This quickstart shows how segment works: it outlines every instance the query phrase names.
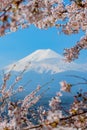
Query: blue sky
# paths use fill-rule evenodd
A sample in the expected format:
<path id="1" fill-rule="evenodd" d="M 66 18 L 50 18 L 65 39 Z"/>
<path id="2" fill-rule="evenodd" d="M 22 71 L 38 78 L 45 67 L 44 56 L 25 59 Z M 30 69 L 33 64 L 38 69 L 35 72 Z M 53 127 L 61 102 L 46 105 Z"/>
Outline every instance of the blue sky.
<path id="1" fill-rule="evenodd" d="M 50 28 L 46 30 L 41 30 L 33 26 L 30 26 L 30 27 L 26 29 L 18 30 L 17 32 L 13 33 L 10 34 L 0 38 L 0 65 L 1 69 L 2 67 L 14 62 L 28 55 L 38 49 L 47 49 L 49 48 L 53 50 L 62 55 L 63 53 L 63 49 L 68 47 L 68 48 L 74 45 L 75 42 L 79 40 L 82 34 L 82 31 L 80 34 L 72 35 L 68 36 L 63 34 L 58 35 L 58 30 L 55 28 Z M 87 62 L 86 53 L 86 51 L 83 51 L 80 56 L 79 60 L 77 60 L 74 62 L 83 63 Z"/>

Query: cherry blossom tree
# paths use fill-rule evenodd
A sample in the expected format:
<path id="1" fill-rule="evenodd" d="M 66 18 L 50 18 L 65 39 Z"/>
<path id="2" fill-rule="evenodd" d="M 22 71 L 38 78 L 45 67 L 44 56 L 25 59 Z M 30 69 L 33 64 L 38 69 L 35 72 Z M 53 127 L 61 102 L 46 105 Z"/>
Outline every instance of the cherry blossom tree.
<path id="1" fill-rule="evenodd" d="M 72 92 L 72 87 L 73 87 L 80 84 L 86 84 L 87 86 L 87 79 L 84 79 L 86 78 L 76 76 L 76 78 L 82 79 L 85 82 L 81 82 L 76 84 L 67 83 L 66 81 L 62 81 L 60 82 L 61 88 L 59 92 L 49 101 L 49 109 L 45 109 L 43 105 L 39 107 L 35 110 L 33 110 L 35 104 L 41 99 L 43 95 L 47 90 L 41 93 L 39 93 L 42 88 L 43 87 L 48 84 L 51 82 L 49 82 L 47 83 L 42 86 L 37 86 L 35 90 L 34 90 L 30 93 L 23 99 L 18 100 L 16 101 L 12 100 L 12 96 L 13 98 L 17 93 L 22 92 L 25 86 L 21 85 L 22 86 L 18 85 L 18 88 L 15 90 L 14 88 L 17 84 L 22 78 L 24 71 L 19 75 L 17 76 L 13 82 L 13 84 L 8 87 L 7 86 L 8 79 L 9 81 L 11 77 L 11 71 L 9 72 L 4 74 L 3 81 L 0 90 L 0 130 L 67 130 L 65 129 L 72 130 L 86 130 L 87 128 L 87 92 L 83 92 L 81 89 L 75 96 L 74 94 L 74 100 L 71 105 L 70 108 L 66 109 L 65 108 L 62 103 L 61 97 L 62 97 L 64 92 L 67 93 L 67 92 L 70 93 Z M 27 116 L 30 115 L 29 117 Z"/>
<path id="2" fill-rule="evenodd" d="M 29 117 L 28 119 L 29 110 L 32 106 L 38 102 L 44 93 L 44 92 L 40 94 L 37 93 L 41 90 L 42 86 L 38 86 L 35 90 L 26 96 L 23 100 L 19 100 L 15 102 L 11 100 L 14 95 L 19 92 L 23 92 L 23 86 L 18 86 L 17 90 L 14 90 L 14 87 L 22 78 L 23 73 L 26 71 L 27 67 L 25 67 L 24 71 L 19 75 L 16 77 L 12 85 L 8 88 L 7 85 L 7 81 L 10 80 L 11 75 L 11 71 L 5 74 L 4 74 L 2 83 L 0 89 L 0 130 L 54 130 L 67 130 L 65 129 L 72 130 L 87 130 L 87 92 L 83 92 L 81 89 L 75 96 L 74 94 L 74 100 L 69 109 L 67 111 L 62 105 L 61 100 L 61 96 L 63 96 L 63 93 L 71 93 L 73 87 L 80 84 L 86 84 L 87 86 L 87 79 L 86 79 L 82 77 L 77 77 L 75 78 L 80 78 L 84 80 L 84 82 L 75 84 L 68 83 L 65 81 L 61 81 L 60 83 L 61 87 L 60 91 L 56 94 L 56 96 L 49 101 L 49 109 L 45 110 L 42 106 L 37 109 L 37 112 L 30 112 L 32 120 L 37 118 L 37 120 L 35 124 Z M 82 49 L 87 49 L 87 0 L 71 0 L 68 5 L 62 0 L 0 0 L 0 36 L 3 36 L 12 32 L 14 32 L 20 29 L 28 27 L 33 24 L 34 25 L 40 29 L 47 29 L 54 26 L 55 27 L 61 32 L 67 35 L 75 34 L 80 32 L 81 31 L 85 32 L 84 33 L 84 37 L 83 35 L 80 40 L 75 44 L 75 46 L 69 49 L 65 49 L 64 54 L 67 61 L 70 62 L 77 58 L 79 54 Z M 59 22 L 61 19 L 61 23 Z"/>

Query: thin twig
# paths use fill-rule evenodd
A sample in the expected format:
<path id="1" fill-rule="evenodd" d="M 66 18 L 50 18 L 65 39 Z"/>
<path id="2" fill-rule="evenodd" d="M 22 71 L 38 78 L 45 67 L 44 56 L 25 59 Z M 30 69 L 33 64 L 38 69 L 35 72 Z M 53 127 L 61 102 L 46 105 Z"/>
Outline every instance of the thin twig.
<path id="1" fill-rule="evenodd" d="M 87 79 L 83 77 L 76 75 L 67 75 L 65 76 L 72 77 L 73 77 L 81 79 L 86 81 L 87 83 Z"/>

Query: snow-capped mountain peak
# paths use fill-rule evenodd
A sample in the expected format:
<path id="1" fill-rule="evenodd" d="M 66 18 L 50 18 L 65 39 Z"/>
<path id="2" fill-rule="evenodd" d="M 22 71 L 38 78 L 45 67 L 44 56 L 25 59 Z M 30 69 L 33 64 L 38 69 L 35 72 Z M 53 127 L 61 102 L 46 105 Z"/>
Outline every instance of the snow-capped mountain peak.
<path id="1" fill-rule="evenodd" d="M 13 69 L 13 71 L 18 71 L 16 72 L 23 71 L 25 67 L 25 66 L 29 65 L 28 69 L 26 70 L 29 71 L 34 71 L 39 73 L 48 72 L 50 71 L 52 73 L 56 73 L 63 72 L 69 70 L 82 70 L 82 69 L 81 65 L 79 65 L 75 63 L 66 63 L 63 61 L 63 57 L 54 51 L 50 49 L 42 49 L 38 50 L 27 56 L 13 64 L 10 65 L 5 68 L 7 72 L 8 71 L 11 70 L 12 66 L 14 66 L 14 64 L 16 65 Z M 32 64 L 29 64 L 30 63 Z"/>
<path id="2" fill-rule="evenodd" d="M 61 59 L 63 57 L 61 56 L 52 50 L 50 49 L 39 49 L 41 50 L 37 50 L 31 54 L 19 61 L 21 62 L 22 60 L 22 62 L 29 61 L 39 61 L 50 58 L 57 58 Z"/>

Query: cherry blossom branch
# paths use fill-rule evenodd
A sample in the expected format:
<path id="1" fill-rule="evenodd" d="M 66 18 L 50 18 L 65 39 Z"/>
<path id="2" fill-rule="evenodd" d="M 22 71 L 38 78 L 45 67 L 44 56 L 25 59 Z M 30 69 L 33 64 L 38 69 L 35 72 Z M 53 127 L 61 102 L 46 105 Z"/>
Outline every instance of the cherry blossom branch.
<path id="1" fill-rule="evenodd" d="M 79 113 L 73 114 L 67 117 L 61 118 L 60 121 L 65 120 L 67 120 L 73 117 L 80 115 L 86 114 L 87 112 L 87 110 L 84 111 Z"/>
<path id="2" fill-rule="evenodd" d="M 65 56 L 65 60 L 69 62 L 70 62 L 78 58 L 80 51 L 84 49 L 87 49 L 87 35 L 83 36 L 85 37 L 82 37 L 80 41 L 78 42 L 77 43 L 75 46 L 69 49 L 65 49 L 64 56 Z"/>
<path id="3" fill-rule="evenodd" d="M 65 76 L 74 77 L 80 79 L 81 79 L 87 82 L 87 79 L 81 76 L 75 75 L 67 75 Z"/>
<path id="4" fill-rule="evenodd" d="M 23 128 L 22 130 L 28 130 L 38 128 L 43 128 L 43 126 L 50 125 L 48 126 L 52 126 L 53 123 L 56 123 L 58 126 L 58 122 L 54 122 L 56 121 L 52 122 L 50 124 L 50 122 L 47 124 L 43 124 L 45 123 L 37 125 L 36 125 L 32 127 Z M 70 119 L 76 116 L 86 114 L 87 112 L 87 111 L 83 111 L 83 112 L 70 115 L 70 116 L 58 119 L 61 121 L 59 122 L 64 121 L 65 121 Z"/>
<path id="5" fill-rule="evenodd" d="M 14 0 L 13 0 L 7 4 L 5 8 L 0 11 L 3 12 L 0 16 L 1 17 L 5 15 L 12 7 L 11 4 L 12 4 Z"/>

